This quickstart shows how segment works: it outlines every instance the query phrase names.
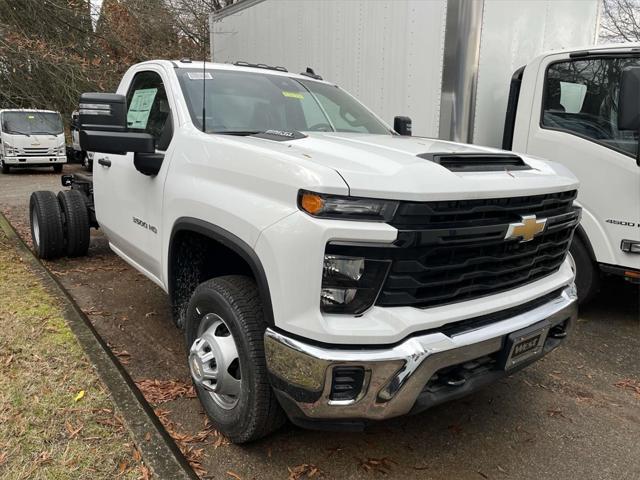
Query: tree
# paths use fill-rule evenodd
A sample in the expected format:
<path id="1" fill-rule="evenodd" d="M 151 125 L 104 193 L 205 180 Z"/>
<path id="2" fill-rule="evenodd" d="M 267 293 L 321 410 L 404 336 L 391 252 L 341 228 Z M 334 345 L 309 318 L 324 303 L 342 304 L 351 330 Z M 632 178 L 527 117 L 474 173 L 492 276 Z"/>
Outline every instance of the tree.
<path id="1" fill-rule="evenodd" d="M 127 68 L 133 63 L 156 58 L 201 58 L 209 50 L 208 15 L 211 9 L 220 8 L 233 1 L 226 0 L 104 0 L 99 18 L 93 29 L 90 0 L 0 0 L 0 108 L 42 108 L 59 110 L 66 120 L 77 106 L 79 95 L 86 91 L 113 91 Z"/>
<path id="2" fill-rule="evenodd" d="M 618 43 L 621 42 L 640 42 L 640 0 L 603 0 L 603 4 L 601 26 L 600 39 L 606 42 Z"/>

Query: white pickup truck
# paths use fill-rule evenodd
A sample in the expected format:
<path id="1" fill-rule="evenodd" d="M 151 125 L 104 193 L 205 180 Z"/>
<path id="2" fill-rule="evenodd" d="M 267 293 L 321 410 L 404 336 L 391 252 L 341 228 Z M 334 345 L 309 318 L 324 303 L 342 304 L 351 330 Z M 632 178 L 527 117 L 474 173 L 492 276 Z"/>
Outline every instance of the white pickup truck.
<path id="1" fill-rule="evenodd" d="M 113 251 L 169 293 L 176 324 L 184 330 L 190 371 L 203 406 L 218 428 L 235 443 L 251 441 L 277 429 L 286 416 L 299 425 L 316 428 L 361 428 L 369 422 L 417 412 L 468 394 L 535 361 L 562 343 L 576 318 L 574 276 L 567 252 L 581 213 L 574 203 L 579 182 L 564 166 L 493 149 L 407 136 L 407 123 L 399 116 L 394 130 L 346 92 L 310 71 L 297 75 L 278 67 L 200 63 L 185 61 L 149 61 L 130 67 L 115 94 L 84 94 L 80 101 L 79 116 L 81 149 L 96 152 L 93 175 L 63 176 L 63 184 L 72 186 L 56 198 L 52 192 L 35 192 L 30 202 L 34 246 L 40 257 L 86 254 L 90 226 L 102 228 Z"/>

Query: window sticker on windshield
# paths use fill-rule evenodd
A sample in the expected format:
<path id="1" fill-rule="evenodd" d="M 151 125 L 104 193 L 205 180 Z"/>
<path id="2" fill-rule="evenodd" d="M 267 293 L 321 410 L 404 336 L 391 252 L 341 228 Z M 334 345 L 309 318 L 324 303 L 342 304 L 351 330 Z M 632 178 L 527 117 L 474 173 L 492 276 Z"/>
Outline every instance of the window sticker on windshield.
<path id="1" fill-rule="evenodd" d="M 149 88 L 147 89 L 141 89 L 134 92 L 128 112 L 127 117 L 127 123 L 129 128 L 138 129 L 144 129 L 146 128 L 150 112 L 158 89 L 156 88 Z"/>
<path id="2" fill-rule="evenodd" d="M 202 80 L 204 79 L 209 80 L 213 79 L 212 75 L 210 73 L 206 72 L 205 73 L 201 72 L 188 72 L 187 75 L 189 79 L 194 80 Z"/>
<path id="3" fill-rule="evenodd" d="M 28 115 L 27 118 L 31 120 L 36 118 L 35 117 L 34 115 L 33 115 Z"/>
<path id="4" fill-rule="evenodd" d="M 303 100 L 304 98 L 303 94 L 298 92 L 282 91 L 283 96 L 287 97 L 288 98 L 294 98 L 298 99 Z"/>

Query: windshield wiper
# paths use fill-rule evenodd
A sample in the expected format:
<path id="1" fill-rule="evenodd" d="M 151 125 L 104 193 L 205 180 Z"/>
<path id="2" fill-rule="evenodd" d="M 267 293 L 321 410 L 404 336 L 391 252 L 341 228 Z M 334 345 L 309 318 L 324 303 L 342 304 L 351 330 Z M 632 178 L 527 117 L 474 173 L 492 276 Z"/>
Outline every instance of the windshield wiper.
<path id="1" fill-rule="evenodd" d="M 52 133 L 53 132 L 37 131 L 33 131 L 30 133 L 35 134 L 40 134 L 51 135 L 55 137 L 57 137 L 58 134 Z"/>
<path id="2" fill-rule="evenodd" d="M 6 133 L 11 134 L 25 135 L 28 137 L 32 136 L 28 133 L 15 130 L 13 130 L 9 129 L 5 131 Z"/>
<path id="3" fill-rule="evenodd" d="M 263 133 L 262 131 L 258 130 L 226 130 L 222 131 L 213 131 L 209 133 L 211 133 L 225 135 L 243 136 L 247 136 L 254 135 L 259 133 Z"/>

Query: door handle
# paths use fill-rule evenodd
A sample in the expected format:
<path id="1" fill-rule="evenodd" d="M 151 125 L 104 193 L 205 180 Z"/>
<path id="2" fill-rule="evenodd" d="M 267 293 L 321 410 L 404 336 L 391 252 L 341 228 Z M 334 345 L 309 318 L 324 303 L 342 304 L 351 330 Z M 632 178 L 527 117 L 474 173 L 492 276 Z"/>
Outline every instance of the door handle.
<path id="1" fill-rule="evenodd" d="M 111 167 L 111 160 L 110 160 L 107 158 L 101 158 L 99 159 L 98 160 L 98 164 L 100 165 L 108 168 Z"/>

